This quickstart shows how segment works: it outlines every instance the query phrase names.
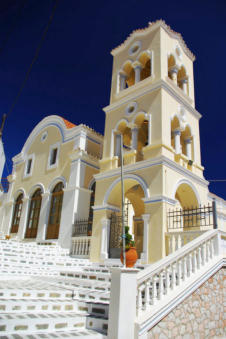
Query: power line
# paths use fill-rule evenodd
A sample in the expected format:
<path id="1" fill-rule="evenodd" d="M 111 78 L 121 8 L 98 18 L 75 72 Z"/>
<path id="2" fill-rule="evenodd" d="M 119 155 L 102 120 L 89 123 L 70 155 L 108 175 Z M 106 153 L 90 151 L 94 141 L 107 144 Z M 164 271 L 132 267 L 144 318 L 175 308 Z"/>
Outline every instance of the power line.
<path id="1" fill-rule="evenodd" d="M 40 50 L 44 41 L 48 31 L 51 24 L 56 10 L 59 2 L 59 0 L 55 0 L 55 3 L 52 9 L 52 11 L 47 24 L 43 32 L 42 36 L 38 45 L 36 49 L 35 54 L 29 67 L 26 73 L 25 77 L 15 98 L 11 106 L 7 115 L 8 117 L 10 113 L 11 114 L 22 92 L 25 86 L 31 72 L 33 66 L 37 59 L 39 55 Z"/>

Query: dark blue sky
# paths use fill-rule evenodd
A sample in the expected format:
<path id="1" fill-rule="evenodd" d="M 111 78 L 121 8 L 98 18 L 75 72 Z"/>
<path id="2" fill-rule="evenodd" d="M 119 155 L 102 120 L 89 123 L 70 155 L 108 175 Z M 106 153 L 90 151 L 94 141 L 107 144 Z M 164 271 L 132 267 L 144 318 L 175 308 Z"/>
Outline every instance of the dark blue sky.
<path id="1" fill-rule="evenodd" d="M 55 114 L 60 115 L 76 124 L 84 123 L 103 134 L 105 115 L 101 108 L 109 104 L 112 63 L 111 49 L 122 43 L 134 29 L 147 27 L 149 21 L 154 21 L 161 18 L 174 30 L 181 33 L 187 45 L 196 56 L 194 68 L 196 108 L 203 116 L 200 122 L 202 164 L 205 166 L 205 179 L 226 179 L 226 139 L 225 135 L 226 119 L 226 37 L 226 0 L 204 1 L 206 0 L 174 1 L 127 0 L 99 1 L 60 0 L 53 21 L 43 45 L 38 59 L 33 68 L 28 81 L 12 113 L 8 116 L 5 126 L 3 138 L 9 171 L 11 170 L 11 157 L 20 152 L 27 137 L 36 124 L 47 115 Z M 54 0 L 7 0 L 0 2 L 0 49 L 13 25 L 14 29 L 0 55 L 0 115 L 8 112 L 18 92 L 50 14 Z M 210 184 L 210 191 L 226 198 L 226 182 Z M 21 16 L 17 18 L 18 8 L 25 3 Z M 8 174 L 5 168 L 4 177 Z"/>

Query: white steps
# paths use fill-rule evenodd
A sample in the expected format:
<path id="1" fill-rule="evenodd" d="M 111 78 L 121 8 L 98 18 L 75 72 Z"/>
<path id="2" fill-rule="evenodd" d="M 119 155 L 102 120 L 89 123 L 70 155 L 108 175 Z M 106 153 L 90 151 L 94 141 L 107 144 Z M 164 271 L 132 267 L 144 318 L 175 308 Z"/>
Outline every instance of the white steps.
<path id="1" fill-rule="evenodd" d="M 0 241 L 0 254 L 1 258 L 0 267 L 0 338 L 65 338 L 105 338 L 103 333 L 107 334 L 108 322 L 108 308 L 110 296 L 110 275 L 108 267 L 91 264 L 87 259 L 78 259 L 69 257 L 68 252 L 54 246 L 42 246 L 30 243 L 17 243 L 13 241 Z"/>

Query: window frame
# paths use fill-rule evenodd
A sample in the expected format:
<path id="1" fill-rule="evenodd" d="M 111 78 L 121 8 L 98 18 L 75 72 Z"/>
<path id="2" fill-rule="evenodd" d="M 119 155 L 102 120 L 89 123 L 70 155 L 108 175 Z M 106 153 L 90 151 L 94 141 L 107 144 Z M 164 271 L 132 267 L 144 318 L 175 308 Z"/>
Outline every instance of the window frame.
<path id="1" fill-rule="evenodd" d="M 59 160 L 60 146 L 60 142 L 58 142 L 50 146 L 49 151 L 48 159 L 47 164 L 47 170 L 53 169 L 58 167 Z M 52 154 L 56 148 L 57 152 L 56 157 L 56 161 L 52 164 L 51 165 Z"/>
<path id="2" fill-rule="evenodd" d="M 25 162 L 24 173 L 24 178 L 27 178 L 32 176 L 34 166 L 35 156 L 36 155 L 32 154 L 28 156 Z M 29 163 L 30 163 L 31 160 L 31 164 L 29 173 L 27 172 Z"/>

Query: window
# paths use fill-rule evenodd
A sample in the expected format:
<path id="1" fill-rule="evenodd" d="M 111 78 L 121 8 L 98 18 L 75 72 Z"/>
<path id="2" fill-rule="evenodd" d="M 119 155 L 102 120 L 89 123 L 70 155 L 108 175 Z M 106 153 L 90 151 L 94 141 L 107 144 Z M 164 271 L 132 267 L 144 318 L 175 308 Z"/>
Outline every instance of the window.
<path id="1" fill-rule="evenodd" d="M 31 171 L 32 159 L 29 159 L 27 165 L 26 174 L 30 174 Z"/>
<path id="2" fill-rule="evenodd" d="M 58 165 L 59 152 L 59 148 L 60 144 L 58 143 L 55 144 L 50 146 L 50 150 L 49 153 L 47 169 L 49 169 L 56 168 Z"/>
<path id="3" fill-rule="evenodd" d="M 14 209 L 11 228 L 11 233 L 17 233 L 19 228 L 19 224 L 22 210 L 23 200 L 23 194 L 21 193 L 17 198 L 14 205 Z"/>
<path id="4" fill-rule="evenodd" d="M 28 177 L 32 175 L 32 173 L 34 165 L 34 154 L 30 155 L 29 155 L 25 164 L 24 177 Z"/>
<path id="5" fill-rule="evenodd" d="M 55 148 L 51 150 L 50 162 L 50 166 L 54 165 L 56 162 L 58 149 L 56 148 Z"/>
<path id="6" fill-rule="evenodd" d="M 42 199 L 41 193 L 41 189 L 37 189 L 34 193 L 30 201 L 30 204 L 28 216 L 27 227 L 26 231 L 25 238 L 36 238 L 37 234 L 38 225 Z"/>
<path id="7" fill-rule="evenodd" d="M 63 198 L 63 187 L 64 187 L 62 182 L 61 182 L 57 184 L 53 190 L 51 200 L 51 204 L 50 209 L 49 218 L 46 236 L 46 239 L 58 239 L 60 224 L 62 206 Z"/>

